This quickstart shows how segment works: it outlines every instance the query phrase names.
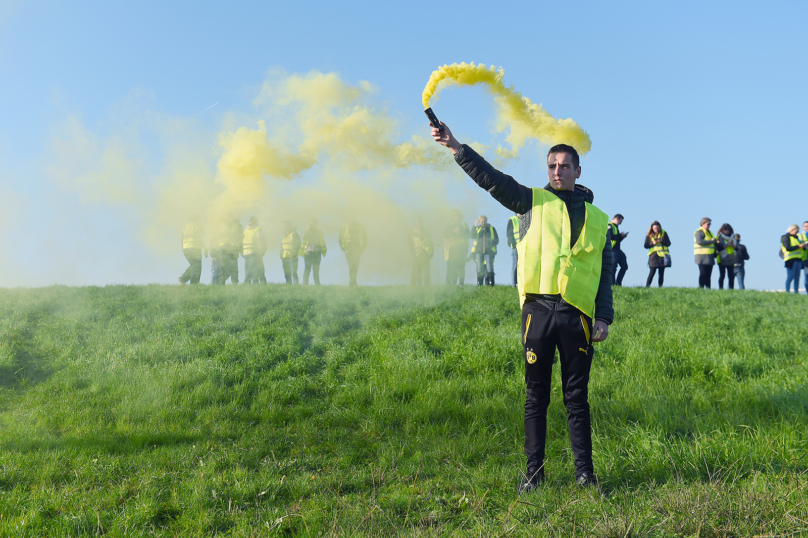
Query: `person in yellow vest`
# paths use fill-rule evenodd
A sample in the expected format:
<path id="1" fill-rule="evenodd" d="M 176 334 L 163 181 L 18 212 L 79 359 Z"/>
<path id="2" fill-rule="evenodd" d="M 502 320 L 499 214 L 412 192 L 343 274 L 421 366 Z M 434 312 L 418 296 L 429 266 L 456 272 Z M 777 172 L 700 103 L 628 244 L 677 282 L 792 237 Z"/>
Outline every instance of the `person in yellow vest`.
<path id="1" fill-rule="evenodd" d="M 413 268 L 411 278 L 411 285 L 430 285 L 431 281 L 430 276 L 430 261 L 434 253 L 434 247 L 431 233 L 424 228 L 422 216 L 415 217 L 415 226 L 411 231 L 408 240 L 409 251 L 413 258 Z"/>
<path id="2" fill-rule="evenodd" d="M 238 267 L 238 257 L 242 250 L 243 229 L 237 218 L 230 221 L 222 221 L 216 228 L 216 232 L 211 243 L 212 279 L 212 284 L 225 284 L 229 278 L 232 284 L 239 284 Z"/>
<path id="3" fill-rule="evenodd" d="M 249 219 L 248 225 L 243 232 L 243 255 L 245 262 L 245 283 L 249 284 L 266 283 L 265 269 L 263 259 L 267 249 L 267 242 L 263 230 L 259 227 L 257 218 L 254 216 Z"/>
<path id="4" fill-rule="evenodd" d="M 303 281 L 304 285 L 308 285 L 309 281 L 309 276 L 313 273 L 314 285 L 320 285 L 319 272 L 322 257 L 326 255 L 327 249 L 323 232 L 317 228 L 317 219 L 311 219 L 307 228 L 303 233 L 300 254 L 304 259 L 304 270 Z"/>
<path id="5" fill-rule="evenodd" d="M 494 261 L 497 250 L 496 248 L 499 240 L 497 231 L 492 225 L 488 224 L 487 217 L 483 215 L 478 218 L 471 236 L 474 240 L 472 246 L 472 253 L 475 258 L 477 266 L 477 283 L 479 287 L 485 284 L 491 286 L 495 285 Z"/>
<path id="6" fill-rule="evenodd" d="M 725 274 L 727 276 L 729 289 L 734 289 L 734 283 L 735 279 L 734 268 L 738 258 L 736 250 L 736 242 L 734 236 L 734 230 L 730 224 L 724 223 L 719 229 L 718 238 L 723 244 L 723 248 L 717 252 L 716 259 L 719 269 L 719 280 L 718 278 L 719 289 L 724 289 Z"/>
<path id="7" fill-rule="evenodd" d="M 350 222 L 343 225 L 340 231 L 339 242 L 341 248 L 345 254 L 349 267 L 349 286 L 357 286 L 357 280 L 358 268 L 361 256 L 367 245 L 367 237 L 365 227 L 352 219 Z"/>
<path id="8" fill-rule="evenodd" d="M 612 219 L 609 223 L 610 236 L 610 240 L 613 256 L 615 271 L 613 285 L 622 286 L 624 276 L 628 268 L 627 258 L 621 247 L 621 243 L 627 236 L 629 232 L 619 232 L 619 227 L 625 219 L 619 212 Z"/>
<path id="9" fill-rule="evenodd" d="M 794 293 L 798 293 L 799 287 L 800 274 L 802 270 L 802 260 L 806 249 L 808 249 L 808 242 L 801 242 L 798 235 L 799 228 L 795 223 L 788 227 L 786 234 L 781 237 L 781 253 L 784 260 L 787 273 L 785 291 L 789 292 L 792 281 L 794 284 Z"/>
<path id="10" fill-rule="evenodd" d="M 671 244 L 668 234 L 662 229 L 661 225 L 658 221 L 654 221 L 650 227 L 645 239 L 644 248 L 648 249 L 648 265 L 650 269 L 649 275 L 646 282 L 646 287 L 650 287 L 656 272 L 659 271 L 658 284 L 659 288 L 663 287 L 665 267 L 670 266 L 670 257 L 669 248 Z"/>
<path id="11" fill-rule="evenodd" d="M 465 265 L 467 261 L 468 249 L 468 244 L 470 233 L 468 225 L 463 220 L 462 213 L 457 209 L 451 211 L 451 216 L 449 221 L 445 226 L 443 235 L 444 255 L 447 265 L 446 284 L 456 285 L 464 286 L 465 270 Z"/>
<path id="12" fill-rule="evenodd" d="M 808 294 L 808 248 L 803 250 L 802 264 L 805 277 L 804 282 L 806 294 Z M 798 233 L 798 240 L 802 243 L 808 243 L 808 221 L 805 221 L 802 226 L 802 232 Z"/>
<path id="13" fill-rule="evenodd" d="M 189 267 L 185 271 L 179 278 L 179 282 L 182 286 L 188 283 L 195 284 L 199 284 L 201 276 L 202 266 L 202 255 L 208 257 L 208 250 L 204 243 L 204 229 L 199 223 L 199 215 L 193 215 L 191 221 L 184 226 L 182 237 L 182 245 L 183 253 L 189 263 Z"/>
<path id="14" fill-rule="evenodd" d="M 286 284 L 298 284 L 298 258 L 301 245 L 301 239 L 294 226 L 288 221 L 282 221 L 282 240 L 280 256 L 282 263 Z"/>
<path id="15" fill-rule="evenodd" d="M 699 288 L 705 288 L 710 289 L 711 285 L 711 275 L 713 267 L 715 263 L 716 247 L 720 250 L 724 247 L 719 238 L 715 237 L 710 231 L 711 219 L 706 217 L 701 220 L 700 226 L 694 233 L 694 248 L 695 262 L 699 269 Z"/>
<path id="16" fill-rule="evenodd" d="M 581 174 L 578 152 L 572 147 L 561 143 L 549 149 L 547 159 L 549 184 L 542 188 L 528 188 L 494 168 L 466 144 L 460 145 L 444 123 L 442 130 L 433 128 L 431 133 L 435 141 L 451 149 L 455 160 L 472 179 L 509 210 L 521 214 L 520 228 L 524 231 L 518 244 L 518 289 L 522 312 L 522 340 L 525 363 L 526 396 L 525 407 L 525 451 L 527 458 L 527 474 L 519 486 L 519 492 L 531 492 L 544 478 L 544 467 L 547 412 L 551 397 L 552 367 L 556 350 L 559 350 L 563 398 L 567 410 L 569 434 L 574 456 L 576 483 L 581 486 L 597 486 L 593 465 L 590 410 L 588 400 L 588 384 L 594 349 L 591 343 L 606 340 L 613 318 L 611 245 L 607 242 L 608 216 L 592 204 L 594 196 L 590 190 L 575 183 Z"/>
<path id="17" fill-rule="evenodd" d="M 512 286 L 517 287 L 517 277 L 518 259 L 517 244 L 520 238 L 519 215 L 517 214 L 509 218 L 506 231 L 507 241 L 512 250 Z"/>

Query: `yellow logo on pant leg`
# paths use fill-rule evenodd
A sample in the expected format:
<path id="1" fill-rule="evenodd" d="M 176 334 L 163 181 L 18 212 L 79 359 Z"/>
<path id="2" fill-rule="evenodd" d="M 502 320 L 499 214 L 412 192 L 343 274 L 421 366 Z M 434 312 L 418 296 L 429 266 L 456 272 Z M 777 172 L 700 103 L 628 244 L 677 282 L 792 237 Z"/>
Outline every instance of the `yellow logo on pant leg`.
<path id="1" fill-rule="evenodd" d="M 537 361 L 537 357 L 535 353 L 531 351 L 527 351 L 526 355 L 526 359 L 529 364 L 533 364 Z"/>

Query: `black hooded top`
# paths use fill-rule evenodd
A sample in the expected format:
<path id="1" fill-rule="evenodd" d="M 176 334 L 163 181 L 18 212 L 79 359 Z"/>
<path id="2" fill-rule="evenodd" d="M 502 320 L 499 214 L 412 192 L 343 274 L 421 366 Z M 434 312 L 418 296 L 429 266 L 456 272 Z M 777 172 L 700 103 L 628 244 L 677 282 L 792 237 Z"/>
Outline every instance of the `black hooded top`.
<path id="1" fill-rule="evenodd" d="M 489 192 L 491 196 L 509 210 L 520 214 L 520 237 L 524 236 L 530 224 L 531 211 L 533 204 L 533 190 L 519 183 L 510 176 L 496 169 L 468 145 L 463 144 L 460 150 L 455 155 L 455 161 L 479 186 Z M 557 191 L 548 184 L 543 188 L 562 200 L 566 205 L 570 218 L 571 231 L 570 248 L 576 243 L 584 226 L 586 212 L 585 203 L 593 203 L 594 195 L 591 190 L 577 183 L 573 191 Z M 608 235 L 602 254 L 602 264 L 600 281 L 595 300 L 595 318 L 611 325 L 614 316 L 612 292 L 613 272 L 613 258 Z"/>

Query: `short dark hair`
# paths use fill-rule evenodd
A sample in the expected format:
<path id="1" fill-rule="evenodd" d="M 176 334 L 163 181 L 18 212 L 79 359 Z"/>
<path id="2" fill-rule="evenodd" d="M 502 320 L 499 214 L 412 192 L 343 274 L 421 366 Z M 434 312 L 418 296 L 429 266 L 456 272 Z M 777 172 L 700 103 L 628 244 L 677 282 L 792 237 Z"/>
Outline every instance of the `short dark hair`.
<path id="1" fill-rule="evenodd" d="M 558 144 L 550 148 L 547 155 L 548 157 L 552 154 L 557 153 L 566 153 L 572 156 L 573 163 L 576 168 L 579 166 L 579 155 L 575 148 L 571 146 L 564 144 Z"/>
<path id="2" fill-rule="evenodd" d="M 620 219 L 622 220 L 624 219 L 623 215 L 618 213 L 613 216 L 612 220 L 616 219 Z"/>

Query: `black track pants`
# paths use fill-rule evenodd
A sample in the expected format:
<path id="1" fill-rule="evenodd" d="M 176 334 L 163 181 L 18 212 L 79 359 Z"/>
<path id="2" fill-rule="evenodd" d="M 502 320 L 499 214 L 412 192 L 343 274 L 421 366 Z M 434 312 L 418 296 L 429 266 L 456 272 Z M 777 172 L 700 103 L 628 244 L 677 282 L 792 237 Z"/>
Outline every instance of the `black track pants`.
<path id="1" fill-rule="evenodd" d="M 550 402 L 552 366 L 556 349 L 559 349 L 563 396 L 568 416 L 568 425 L 577 476 L 586 471 L 593 472 L 590 410 L 588 402 L 588 383 L 594 349 L 591 344 L 592 320 L 571 305 L 536 301 L 524 304 L 522 311 L 522 330 L 525 358 L 527 393 L 525 407 L 525 449 L 528 473 L 533 473 L 543 465 L 545 453 L 547 410 Z"/>
<path id="2" fill-rule="evenodd" d="M 702 288 L 706 287 L 708 290 L 711 286 L 711 274 L 713 269 L 713 265 L 702 265 L 698 265 L 699 271 L 699 287 Z"/>

